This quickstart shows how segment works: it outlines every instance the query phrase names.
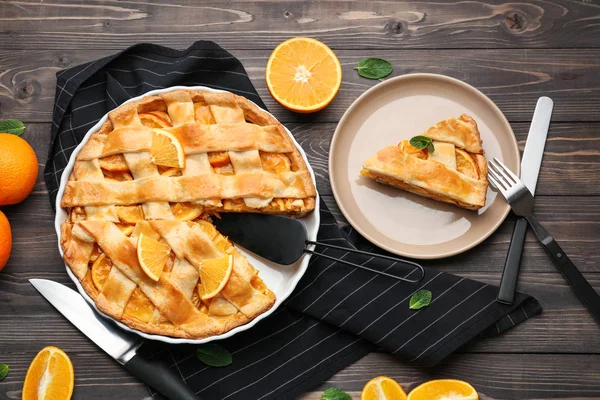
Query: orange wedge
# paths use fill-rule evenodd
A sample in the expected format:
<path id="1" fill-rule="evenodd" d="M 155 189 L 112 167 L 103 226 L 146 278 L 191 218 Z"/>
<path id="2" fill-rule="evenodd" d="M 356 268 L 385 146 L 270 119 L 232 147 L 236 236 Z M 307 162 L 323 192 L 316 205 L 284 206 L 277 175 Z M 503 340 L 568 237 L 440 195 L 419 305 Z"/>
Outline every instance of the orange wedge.
<path id="1" fill-rule="evenodd" d="M 233 256 L 227 255 L 219 258 L 203 261 L 200 266 L 199 274 L 200 276 L 200 282 L 198 285 L 198 292 L 202 300 L 206 300 L 215 297 L 224 287 L 227 283 L 231 275 L 233 267 Z"/>
<path id="2" fill-rule="evenodd" d="M 101 253 L 92 265 L 91 269 L 91 273 L 92 281 L 94 285 L 100 292 L 112 268 L 112 263 L 110 259 L 106 257 L 104 253 Z"/>
<path id="3" fill-rule="evenodd" d="M 309 113 L 318 111 L 326 107 L 335 97 L 340 87 L 342 78 L 342 70 L 339 60 L 330 48 L 320 41 L 306 37 L 296 37 L 287 40 L 278 45 L 271 54 L 266 67 L 266 80 L 267 86 L 274 99 L 286 108 L 301 113 Z"/>
<path id="4" fill-rule="evenodd" d="M 23 387 L 22 400 L 69 400 L 72 396 L 74 385 L 74 371 L 72 363 L 67 354 L 57 347 L 49 346 L 41 350 L 32 361 L 27 371 Z"/>
<path id="5" fill-rule="evenodd" d="M 171 251 L 170 247 L 168 245 L 141 233 L 138 238 L 137 247 L 137 254 L 138 260 L 142 269 L 151 280 L 156 281 L 159 280 Z"/>
<path id="6" fill-rule="evenodd" d="M 422 384 L 411 391 L 408 396 L 408 400 L 478 400 L 479 398 L 477 392 L 471 385 L 466 382 L 452 379 L 446 379 L 442 380 L 434 380 Z"/>
<path id="7" fill-rule="evenodd" d="M 181 221 L 189 221 L 194 219 L 200 216 L 203 210 L 203 207 L 197 204 L 187 202 L 185 203 L 176 203 L 171 206 L 171 210 L 174 216 Z"/>
<path id="8" fill-rule="evenodd" d="M 472 156 L 463 150 L 456 148 L 456 163 L 458 172 L 468 176 L 474 179 L 478 179 L 479 177 L 478 169 Z"/>
<path id="9" fill-rule="evenodd" d="M 380 376 L 370 380 L 363 388 L 361 394 L 360 400 L 407 400 L 407 395 L 397 381 L 385 376 Z"/>
<path id="10" fill-rule="evenodd" d="M 153 163 L 157 165 L 180 168 L 185 168 L 185 156 L 182 145 L 176 136 L 166 130 L 160 129 L 154 129 L 154 133 L 150 151 Z"/>

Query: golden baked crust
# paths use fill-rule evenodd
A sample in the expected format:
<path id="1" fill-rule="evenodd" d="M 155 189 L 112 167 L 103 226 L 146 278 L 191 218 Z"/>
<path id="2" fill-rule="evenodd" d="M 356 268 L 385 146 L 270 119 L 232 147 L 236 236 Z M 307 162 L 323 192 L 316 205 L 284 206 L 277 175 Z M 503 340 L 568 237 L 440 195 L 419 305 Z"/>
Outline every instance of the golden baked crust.
<path id="1" fill-rule="evenodd" d="M 306 164 L 282 125 L 245 98 L 228 93 L 215 93 L 198 90 L 178 90 L 126 104 L 110 112 L 107 121 L 89 139 L 78 154 L 60 203 L 69 215 L 61 227 L 61 244 L 64 260 L 101 311 L 133 328 L 147 333 L 194 339 L 199 339 L 221 334 L 250 321 L 274 306 L 275 296 L 258 276 L 258 272 L 236 248 L 210 224 L 210 215 L 221 212 L 257 212 L 301 216 L 314 209 L 316 192 Z M 228 255 L 233 258 L 233 268 L 227 283 L 215 297 L 201 300 L 197 290 L 202 262 Z M 152 280 L 141 267 L 137 255 L 137 240 L 142 233 L 169 246 L 171 253 L 158 281 Z M 175 136 L 182 146 L 185 156 L 185 168 L 161 167 L 153 163 L 150 152 L 155 129 L 162 129 Z"/>
<path id="2" fill-rule="evenodd" d="M 408 143 L 404 142 L 397 146 L 389 146 L 379 151 L 376 155 L 365 162 L 361 171 L 362 175 L 388 185 L 439 201 L 456 205 L 463 208 L 475 210 L 485 206 L 488 183 L 487 178 L 487 164 L 483 154 L 482 142 L 475 122 L 470 116 L 463 114 L 459 119 L 449 119 L 442 121 L 421 134 L 437 141 L 451 144 L 457 149 L 464 150 L 460 157 L 469 157 L 466 164 L 469 169 L 469 174 L 461 168 L 453 168 L 428 156 L 427 150 L 421 151 L 414 148 L 407 150 Z"/>

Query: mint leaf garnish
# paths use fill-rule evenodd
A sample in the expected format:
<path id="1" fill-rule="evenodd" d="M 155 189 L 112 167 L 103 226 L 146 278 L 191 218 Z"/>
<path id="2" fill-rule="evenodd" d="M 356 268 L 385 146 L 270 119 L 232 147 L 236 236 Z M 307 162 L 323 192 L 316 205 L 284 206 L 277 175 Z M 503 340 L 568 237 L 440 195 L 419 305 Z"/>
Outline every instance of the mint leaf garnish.
<path id="1" fill-rule="evenodd" d="M 325 390 L 320 399 L 321 400 L 352 400 L 351 396 L 345 392 L 336 388 L 330 388 L 326 390 Z"/>
<path id="2" fill-rule="evenodd" d="M 8 364 L 0 364 L 0 381 L 2 381 L 8 374 L 10 369 Z"/>
<path id="3" fill-rule="evenodd" d="M 392 64 L 385 60 L 378 58 L 366 58 L 359 61 L 357 67 L 353 68 L 358 71 L 359 75 L 365 78 L 370 79 L 379 79 L 384 77 L 390 74 L 393 70 Z"/>
<path id="4" fill-rule="evenodd" d="M 24 131 L 24 126 L 23 122 L 13 119 L 8 119 L 10 120 L 6 120 L 0 121 L 0 133 L 7 133 L 14 134 L 18 136 L 20 136 Z"/>
<path id="5" fill-rule="evenodd" d="M 209 366 L 216 367 L 222 367 L 230 365 L 232 362 L 232 357 L 230 353 L 226 349 L 221 346 L 217 344 L 211 343 L 206 343 L 208 344 L 203 344 L 197 347 L 196 354 L 198 359 L 204 363 Z"/>
<path id="6" fill-rule="evenodd" d="M 420 290 L 413 295 L 410 299 L 409 308 L 417 310 L 427 306 L 431 303 L 432 297 L 432 292 L 428 290 Z"/>
<path id="7" fill-rule="evenodd" d="M 427 137 L 423 136 L 418 136 L 411 138 L 409 142 L 412 146 L 417 148 L 421 150 L 427 148 L 430 153 L 433 153 L 435 150 L 432 139 L 431 139 Z"/>

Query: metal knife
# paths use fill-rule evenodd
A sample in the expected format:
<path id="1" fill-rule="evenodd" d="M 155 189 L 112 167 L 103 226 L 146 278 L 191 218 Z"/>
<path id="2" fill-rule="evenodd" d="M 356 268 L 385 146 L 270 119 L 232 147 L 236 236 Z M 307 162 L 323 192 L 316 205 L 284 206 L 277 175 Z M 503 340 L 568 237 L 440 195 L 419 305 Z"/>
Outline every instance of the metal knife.
<path id="1" fill-rule="evenodd" d="M 39 291 L 41 295 L 86 336 L 123 366 L 133 375 L 152 387 L 169 399 L 174 400 L 198 400 L 198 398 L 179 376 L 175 375 L 167 366 L 159 362 L 149 361 L 136 354 L 143 340 L 135 335 L 123 331 L 108 320 L 97 314 L 81 295 L 68 287 L 53 281 L 41 279 L 29 279 L 30 283 Z"/>
<path id="2" fill-rule="evenodd" d="M 540 97 L 537 102 L 521 162 L 521 179 L 532 194 L 535 194 L 537 182 L 553 108 L 553 101 L 548 97 Z M 519 217 L 516 222 L 505 263 L 497 298 L 497 301 L 506 304 L 512 304 L 514 297 L 516 285 L 520 267 L 520 262 L 523 249 L 525 236 L 528 224 L 525 218 Z"/>

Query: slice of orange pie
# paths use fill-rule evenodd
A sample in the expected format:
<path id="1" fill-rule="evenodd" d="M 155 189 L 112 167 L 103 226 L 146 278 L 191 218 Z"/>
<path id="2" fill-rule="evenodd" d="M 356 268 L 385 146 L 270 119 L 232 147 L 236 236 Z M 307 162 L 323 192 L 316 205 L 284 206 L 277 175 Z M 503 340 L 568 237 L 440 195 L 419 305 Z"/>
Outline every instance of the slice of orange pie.
<path id="1" fill-rule="evenodd" d="M 487 167 L 479 131 L 475 120 L 466 113 L 457 118 L 451 118 L 441 121 L 410 141 L 404 140 L 397 145 L 386 147 L 364 163 L 361 174 L 382 183 L 442 202 L 453 204 L 466 209 L 477 210 L 485 205 L 488 184 L 487 177 Z"/>

